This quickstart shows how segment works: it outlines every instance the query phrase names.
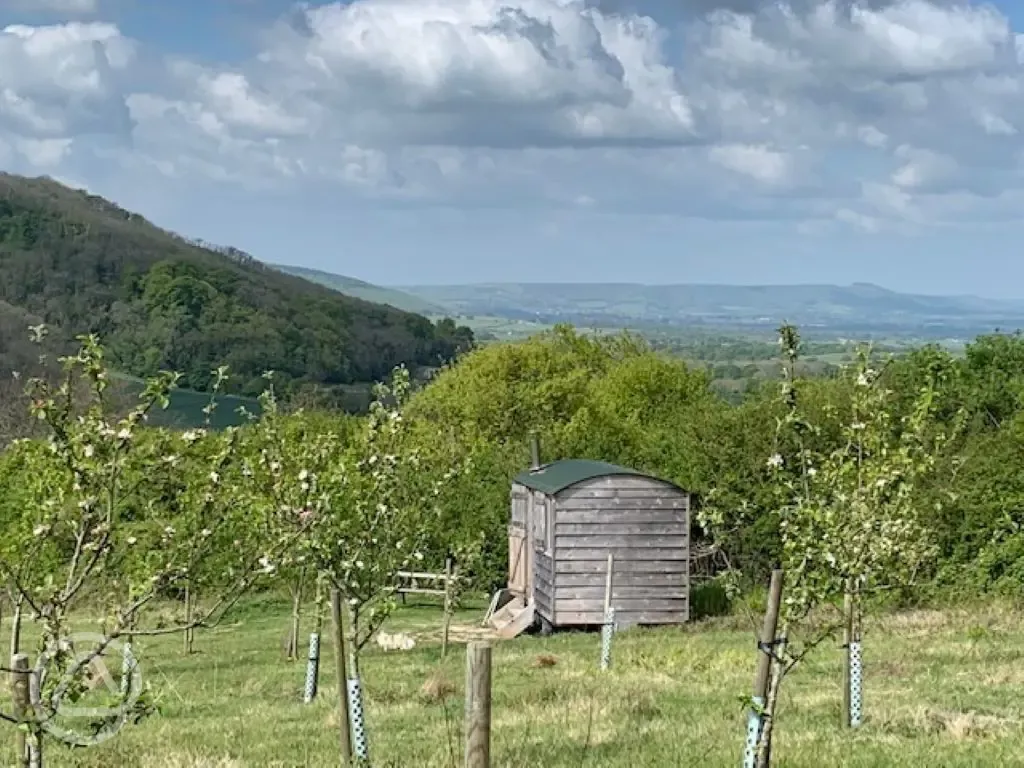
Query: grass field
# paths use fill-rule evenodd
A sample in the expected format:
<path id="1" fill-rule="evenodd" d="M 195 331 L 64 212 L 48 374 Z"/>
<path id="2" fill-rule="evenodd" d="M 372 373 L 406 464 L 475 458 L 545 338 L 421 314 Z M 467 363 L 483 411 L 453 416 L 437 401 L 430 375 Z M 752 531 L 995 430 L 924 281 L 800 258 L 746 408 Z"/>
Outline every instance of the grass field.
<path id="1" fill-rule="evenodd" d="M 617 635 L 611 672 L 598 672 L 599 634 L 559 633 L 550 637 L 525 637 L 497 645 L 494 652 L 493 765 L 504 768 L 686 766 L 737 768 L 742 747 L 744 721 L 739 697 L 749 691 L 754 663 L 754 646 L 749 617 L 708 620 L 680 629 L 630 630 Z M 994 608 L 969 613 L 923 612 L 889 617 L 869 625 L 865 642 L 865 725 L 855 733 L 837 731 L 840 673 L 838 649 L 829 648 L 792 674 L 782 701 L 775 752 L 778 766 L 817 768 L 829 766 L 1024 766 L 1022 703 L 1024 636 L 1020 613 Z M 51 745 L 48 766 L 170 768 L 338 766 L 334 674 L 330 644 L 325 642 L 321 696 L 310 707 L 300 703 L 304 662 L 284 662 L 282 648 L 287 622 L 286 606 L 259 599 L 246 604 L 219 629 L 197 633 L 196 654 L 185 657 L 178 637 L 149 641 L 137 647 L 145 676 L 154 688 L 161 712 L 100 746 L 73 752 Z M 365 652 L 363 670 L 372 765 L 408 768 L 459 767 L 464 654 L 458 645 L 443 663 L 436 642 L 424 638 L 412 651 L 384 653 L 374 645 Z M 388 627 L 436 636 L 441 613 L 436 606 L 402 608 Z M 450 681 L 455 689 L 445 705 L 420 693 L 424 682 L 436 675 Z M 2 726 L 2 765 L 12 765 L 12 729 Z M 480 620 L 482 605 L 457 617 L 467 626 Z M 537 662 L 545 654 L 553 667 Z"/>

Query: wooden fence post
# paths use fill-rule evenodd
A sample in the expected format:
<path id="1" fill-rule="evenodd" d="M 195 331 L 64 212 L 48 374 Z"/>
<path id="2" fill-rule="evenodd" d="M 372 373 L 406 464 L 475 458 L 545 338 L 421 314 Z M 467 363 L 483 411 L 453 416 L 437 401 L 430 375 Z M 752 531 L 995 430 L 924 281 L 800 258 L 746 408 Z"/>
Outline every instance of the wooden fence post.
<path id="1" fill-rule="evenodd" d="M 186 655 L 192 655 L 194 646 L 194 628 L 191 626 L 193 619 L 194 596 L 190 584 L 186 582 L 184 594 L 184 608 L 185 614 L 184 623 L 185 629 L 183 635 L 183 650 Z"/>
<path id="2" fill-rule="evenodd" d="M 602 643 L 600 668 L 607 671 L 611 664 L 611 655 L 614 630 L 614 610 L 612 604 L 614 558 L 610 552 L 607 558 L 607 568 L 604 601 L 604 612 L 602 632 Z"/>
<path id="3" fill-rule="evenodd" d="M 25 722 L 28 717 L 31 705 L 30 698 L 29 675 L 29 659 L 27 655 L 19 653 L 12 657 L 11 664 L 12 671 L 11 682 L 13 705 L 13 715 L 19 722 Z M 19 727 L 16 731 L 16 746 L 15 755 L 19 768 L 26 768 L 29 764 L 29 756 L 26 732 Z"/>
<path id="4" fill-rule="evenodd" d="M 334 641 L 335 658 L 336 662 L 339 700 L 338 708 L 340 747 L 343 767 L 352 764 L 352 749 L 349 714 L 347 683 L 347 669 L 345 649 L 344 628 L 342 616 L 341 598 L 338 589 L 332 587 L 330 596 Z"/>
<path id="5" fill-rule="evenodd" d="M 452 604 L 452 594 L 453 586 L 452 582 L 454 573 L 453 558 L 450 556 L 446 557 L 445 574 L 444 615 L 441 655 L 442 659 L 446 658 L 448 649 L 453 605 Z"/>
<path id="6" fill-rule="evenodd" d="M 841 727 L 846 728 L 851 727 L 851 645 L 853 638 L 853 607 L 852 580 L 848 579 L 844 593 L 844 619 L 842 647 L 843 653 L 842 697 L 841 716 Z"/>
<path id="7" fill-rule="evenodd" d="M 490 644 L 474 642 L 467 645 L 467 653 L 465 704 L 465 768 L 490 768 L 491 691 L 491 670 L 492 650 Z"/>
<path id="8" fill-rule="evenodd" d="M 758 644 L 758 662 L 754 679 L 751 707 L 748 713 L 747 736 L 743 762 L 744 768 L 754 768 L 759 744 L 764 723 L 763 708 L 766 703 L 770 675 L 774 660 L 776 634 L 782 597 L 783 572 L 780 568 L 772 571 L 766 610 Z"/>

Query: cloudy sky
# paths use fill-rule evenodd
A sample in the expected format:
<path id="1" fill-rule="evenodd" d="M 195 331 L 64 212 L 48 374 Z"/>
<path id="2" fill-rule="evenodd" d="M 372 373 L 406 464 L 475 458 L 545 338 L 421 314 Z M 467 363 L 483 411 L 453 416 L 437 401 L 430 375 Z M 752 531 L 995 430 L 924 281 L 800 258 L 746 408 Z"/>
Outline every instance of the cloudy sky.
<path id="1" fill-rule="evenodd" d="M 1024 34 L 1024 5 L 921 0 L 794 0 L 789 4 L 748 0 L 364 0 L 326 4 L 252 0 L 0 0 L 0 167 L 88 188 L 183 234 L 239 247 L 264 260 L 307 265 L 387 284 L 517 280 L 754 283 L 871 281 L 900 290 L 1024 297 Z"/>

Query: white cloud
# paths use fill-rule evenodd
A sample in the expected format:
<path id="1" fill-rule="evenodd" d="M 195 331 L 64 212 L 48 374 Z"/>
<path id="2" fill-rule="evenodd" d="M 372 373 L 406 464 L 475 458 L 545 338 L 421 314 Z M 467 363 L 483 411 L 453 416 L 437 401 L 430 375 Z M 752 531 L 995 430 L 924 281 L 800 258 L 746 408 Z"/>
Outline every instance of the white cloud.
<path id="1" fill-rule="evenodd" d="M 70 138 L 83 133 L 100 132 L 107 133 L 124 132 L 129 128 L 123 95 L 120 90 L 119 77 L 134 60 L 135 44 L 122 36 L 116 26 L 104 23 L 75 23 L 41 27 L 10 25 L 0 30 L 0 129 L 25 138 Z"/>
<path id="2" fill-rule="evenodd" d="M 728 169 L 767 184 L 777 184 L 785 182 L 789 175 L 790 167 L 789 159 L 785 154 L 777 152 L 763 146 L 739 145 L 721 145 L 711 148 L 710 153 L 711 160 Z"/>
<path id="3" fill-rule="evenodd" d="M 42 168 L 54 167 L 59 165 L 67 156 L 71 148 L 72 139 L 66 138 L 58 139 L 21 139 L 16 142 L 17 149 L 32 165 Z"/>
<path id="4" fill-rule="evenodd" d="M 706 217 L 804 219 L 880 232 L 887 222 L 927 226 L 939 221 L 1010 214 L 1002 196 L 1020 190 L 1024 99 L 1021 38 L 996 7 L 938 0 L 795 2 L 791 5 L 743 0 L 700 3 L 670 17 L 663 4 L 609 0 L 358 0 L 303 7 L 266 29 L 253 56 L 229 64 L 198 60 L 126 38 L 113 23 L 12 26 L 0 32 L 0 142 L 25 163 L 85 177 L 86 152 L 100 136 L 110 139 L 103 150 L 126 173 L 202 182 L 403 204 L 557 206 Z"/>

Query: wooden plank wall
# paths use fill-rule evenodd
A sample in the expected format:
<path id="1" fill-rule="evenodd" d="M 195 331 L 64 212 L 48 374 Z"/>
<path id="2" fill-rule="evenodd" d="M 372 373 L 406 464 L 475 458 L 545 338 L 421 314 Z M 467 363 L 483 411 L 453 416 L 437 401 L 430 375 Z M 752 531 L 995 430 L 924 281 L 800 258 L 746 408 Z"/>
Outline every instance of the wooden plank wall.
<path id="1" fill-rule="evenodd" d="M 606 476 L 573 487 L 558 495 L 555 516 L 555 586 L 554 605 L 556 626 L 600 624 L 603 620 L 605 573 L 609 551 L 614 557 L 613 604 L 619 625 L 683 623 L 689 619 L 689 496 L 674 487 L 656 480 L 629 476 Z"/>
<path id="2" fill-rule="evenodd" d="M 544 618 L 553 623 L 554 609 L 554 587 L 555 583 L 552 552 L 547 551 L 549 515 L 549 511 L 554 505 L 554 499 L 539 491 L 532 491 L 530 498 L 530 513 L 533 525 L 530 542 L 532 546 L 533 560 L 533 598 L 537 609 Z"/>
<path id="3" fill-rule="evenodd" d="M 550 556 L 542 552 L 535 552 L 534 599 L 536 608 L 544 618 L 553 623 L 554 617 L 554 602 L 555 588 L 554 561 Z"/>

